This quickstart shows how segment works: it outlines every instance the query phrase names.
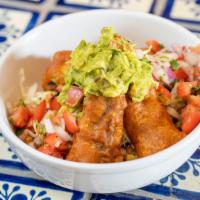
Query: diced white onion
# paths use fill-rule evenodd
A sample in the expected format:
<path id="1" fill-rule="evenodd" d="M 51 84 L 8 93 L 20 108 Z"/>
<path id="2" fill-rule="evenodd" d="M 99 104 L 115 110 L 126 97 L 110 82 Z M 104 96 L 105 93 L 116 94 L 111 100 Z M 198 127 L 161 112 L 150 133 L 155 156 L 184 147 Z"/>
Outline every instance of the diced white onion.
<path id="1" fill-rule="evenodd" d="M 172 46 L 172 50 L 179 55 L 182 55 L 183 51 L 183 50 L 182 46 L 175 44 L 173 45 Z"/>
<path id="2" fill-rule="evenodd" d="M 167 107 L 167 111 L 169 115 L 177 119 L 180 119 L 180 115 L 175 109 L 171 107 Z"/>
<path id="3" fill-rule="evenodd" d="M 65 128 L 65 122 L 63 118 L 61 118 L 61 126 L 64 130 Z"/>
<path id="4" fill-rule="evenodd" d="M 136 49 L 135 52 L 137 58 L 140 59 L 144 58 L 144 57 L 146 53 L 147 52 L 140 49 Z"/>
<path id="5" fill-rule="evenodd" d="M 170 84 L 173 80 L 174 79 L 170 79 L 168 75 L 167 71 L 169 68 L 169 66 L 165 63 L 166 64 L 162 63 L 162 64 L 159 62 L 152 62 L 153 68 L 153 74 L 158 81 L 162 76 L 163 83 L 164 81 L 166 84 Z"/>
<path id="6" fill-rule="evenodd" d="M 59 137 L 65 141 L 71 141 L 72 139 L 72 138 L 69 134 L 69 133 L 65 131 L 65 126 L 64 121 L 65 120 L 61 119 L 61 125 L 59 126 L 53 124 L 50 119 L 46 117 L 46 118 L 44 117 L 41 122 L 41 125 L 42 123 L 45 127 L 46 133 L 49 134 L 56 133 Z"/>
<path id="7" fill-rule="evenodd" d="M 33 121 L 33 128 L 37 135 L 36 121 Z"/>
<path id="8" fill-rule="evenodd" d="M 35 146 L 34 142 L 31 142 L 27 144 L 33 148 L 35 148 Z"/>
<path id="9" fill-rule="evenodd" d="M 185 59 L 187 63 L 188 62 L 190 65 L 195 66 L 196 66 L 200 64 L 200 55 L 198 54 L 193 53 L 190 49 L 186 49 L 188 50 L 186 51 L 184 57 L 185 55 Z"/>
<path id="10" fill-rule="evenodd" d="M 42 145 L 43 142 L 41 138 L 39 136 L 34 139 L 34 144 L 38 146 Z"/>
<path id="11" fill-rule="evenodd" d="M 171 93 L 172 97 L 176 97 L 177 95 L 177 84 L 178 86 L 177 82 L 171 91 Z"/>
<path id="12" fill-rule="evenodd" d="M 193 81 L 193 72 L 194 70 L 192 66 L 190 65 L 188 65 L 190 64 L 184 61 L 179 61 L 179 64 L 184 71 L 188 76 L 189 77 L 189 81 Z"/>
<path id="13" fill-rule="evenodd" d="M 57 140 L 57 141 L 54 146 L 57 148 L 59 147 L 62 142 L 61 140 Z"/>
<path id="14" fill-rule="evenodd" d="M 26 97 L 26 100 L 32 100 L 32 99 L 36 94 L 38 87 L 38 85 L 39 84 L 35 83 L 29 87 Z"/>
<path id="15" fill-rule="evenodd" d="M 35 133 L 28 129 L 25 129 L 25 130 L 31 137 L 35 138 L 37 135 Z"/>
<path id="16" fill-rule="evenodd" d="M 54 126 L 56 134 L 62 139 L 65 141 L 72 141 L 72 137 L 60 126 Z"/>
<path id="17" fill-rule="evenodd" d="M 53 124 L 50 119 L 46 118 L 47 119 L 43 119 L 41 122 L 41 124 L 43 124 L 45 128 L 45 130 L 47 134 L 52 133 L 56 132 L 55 131 Z"/>
<path id="18" fill-rule="evenodd" d="M 170 63 L 171 60 L 177 59 L 178 55 L 175 53 L 165 49 L 162 50 L 153 55 L 149 55 L 147 56 L 148 60 L 150 60 L 152 64 L 153 68 L 153 74 L 155 77 L 155 78 L 159 80 L 161 78 L 164 83 L 168 84 L 168 85 L 174 81 L 174 78 L 170 77 L 169 74 L 169 70 L 171 66 Z"/>

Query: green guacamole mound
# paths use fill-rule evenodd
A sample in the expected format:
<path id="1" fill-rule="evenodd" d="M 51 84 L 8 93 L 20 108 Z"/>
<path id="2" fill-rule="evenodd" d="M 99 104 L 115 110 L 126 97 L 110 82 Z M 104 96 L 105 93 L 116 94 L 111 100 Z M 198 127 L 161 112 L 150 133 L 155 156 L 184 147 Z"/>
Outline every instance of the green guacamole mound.
<path id="1" fill-rule="evenodd" d="M 74 84 L 78 86 L 83 89 L 85 95 L 92 94 L 97 95 L 102 95 L 106 97 L 116 97 L 126 93 L 130 87 L 129 94 L 134 102 L 138 102 L 142 101 L 147 94 L 150 88 L 154 83 L 152 76 L 152 66 L 146 61 L 137 59 L 134 53 L 134 45 L 123 37 L 114 33 L 112 28 L 107 28 L 103 28 L 101 32 L 102 33 L 97 44 L 87 43 L 84 39 L 80 43 L 72 53 L 70 62 L 70 66 L 69 70 L 65 73 L 65 85 L 63 89 L 58 98 L 61 103 L 64 103 L 66 95 L 66 93 L 70 86 Z"/>

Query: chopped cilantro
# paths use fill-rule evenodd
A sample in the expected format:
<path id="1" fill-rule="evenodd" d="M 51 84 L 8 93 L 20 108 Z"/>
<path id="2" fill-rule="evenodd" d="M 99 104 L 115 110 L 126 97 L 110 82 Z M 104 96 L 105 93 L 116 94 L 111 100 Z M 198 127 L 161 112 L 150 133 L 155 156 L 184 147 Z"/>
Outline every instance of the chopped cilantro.
<path id="1" fill-rule="evenodd" d="M 144 57 L 141 59 L 140 60 L 150 64 L 152 63 L 145 57 Z"/>
<path id="2" fill-rule="evenodd" d="M 160 77 L 159 75 L 159 81 L 163 82 L 164 76 L 165 75 L 161 75 Z"/>
<path id="3" fill-rule="evenodd" d="M 178 61 L 176 60 L 171 60 L 170 63 L 172 69 L 174 70 L 178 69 L 179 65 Z"/>
<path id="4" fill-rule="evenodd" d="M 38 135 L 42 137 L 44 137 L 46 132 L 45 128 L 46 127 L 37 121 L 36 122 L 36 128 L 35 126 L 36 130 L 35 130 Z"/>
<path id="5" fill-rule="evenodd" d="M 196 92 L 200 91 L 200 85 L 197 86 L 193 88 L 194 92 Z"/>
<path id="6" fill-rule="evenodd" d="M 56 82 L 52 81 L 51 80 L 48 84 L 48 89 L 51 90 L 55 90 L 57 86 Z"/>
<path id="7" fill-rule="evenodd" d="M 199 95 L 200 93 L 200 85 L 197 86 L 192 88 L 192 94 L 195 95 Z"/>
<path id="8" fill-rule="evenodd" d="M 164 47 L 164 45 L 160 43 L 158 44 L 160 49 L 163 49 Z"/>
<path id="9" fill-rule="evenodd" d="M 26 106 L 25 101 L 24 103 L 24 99 L 20 98 L 22 99 L 19 99 L 18 104 L 18 106 Z"/>
<path id="10" fill-rule="evenodd" d="M 180 130 L 181 130 L 182 125 L 181 121 L 177 121 L 175 124 L 176 127 Z"/>
<path id="11" fill-rule="evenodd" d="M 15 133 L 18 137 L 23 133 L 24 129 L 17 129 L 15 132 Z"/>

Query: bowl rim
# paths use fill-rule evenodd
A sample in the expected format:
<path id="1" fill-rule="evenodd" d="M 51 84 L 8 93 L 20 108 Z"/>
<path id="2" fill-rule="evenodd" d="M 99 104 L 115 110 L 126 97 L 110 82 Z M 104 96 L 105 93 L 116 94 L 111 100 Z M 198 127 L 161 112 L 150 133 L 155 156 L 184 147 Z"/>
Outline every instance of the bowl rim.
<path id="1" fill-rule="evenodd" d="M 182 140 L 175 144 L 159 152 L 143 158 L 138 158 L 134 160 L 122 162 L 114 163 L 104 163 L 100 164 L 92 163 L 83 163 L 65 160 L 46 155 L 40 152 L 26 144 L 18 138 L 10 128 L 8 124 L 7 114 L 4 119 L 2 112 L 5 113 L 3 100 L 0 97 L 0 127 L 4 136 L 5 136 L 9 143 L 13 143 L 15 147 L 19 148 L 21 150 L 26 151 L 26 153 L 32 155 L 34 159 L 38 159 L 51 165 L 55 165 L 69 168 L 91 173 L 97 172 L 100 173 L 117 173 L 130 170 L 139 169 L 149 166 L 167 159 L 188 146 L 198 139 L 200 130 L 200 124 L 189 134 L 182 139 Z M 93 9 L 95 10 L 83 11 L 69 14 L 62 16 L 57 19 L 52 20 L 39 25 L 19 38 L 4 54 L 0 59 L 0 68 L 2 68 L 4 62 L 9 56 L 11 52 L 17 48 L 19 44 L 32 35 L 54 24 L 66 19 L 74 16 L 93 15 L 111 14 L 122 15 L 129 15 L 141 17 L 151 18 L 161 22 L 183 32 L 183 34 L 186 34 L 198 42 L 200 41 L 196 36 L 182 26 L 162 17 L 147 13 L 129 11 L 125 10 L 113 9 Z"/>

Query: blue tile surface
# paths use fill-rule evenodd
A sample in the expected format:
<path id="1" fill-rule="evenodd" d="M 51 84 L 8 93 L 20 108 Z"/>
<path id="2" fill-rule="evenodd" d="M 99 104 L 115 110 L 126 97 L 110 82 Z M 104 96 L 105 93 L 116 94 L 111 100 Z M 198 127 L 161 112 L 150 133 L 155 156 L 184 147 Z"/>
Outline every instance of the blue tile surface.
<path id="1" fill-rule="evenodd" d="M 102 194 L 93 194 L 90 200 L 154 200 L 151 198 L 145 197 L 143 196 L 133 195 L 121 193 L 117 193 L 119 194 L 110 194 L 106 195 Z"/>
<path id="2" fill-rule="evenodd" d="M 31 10 L 18 8 L 15 7 L 2 5 L 0 3 L 0 56 L 5 52 L 8 47 L 13 44 L 14 41 L 24 33 L 33 28 L 35 25 L 39 16 L 39 13 L 30 9 Z"/>
<path id="3" fill-rule="evenodd" d="M 200 37 L 200 30 L 188 29 L 195 34 L 199 39 Z"/>
<path id="4" fill-rule="evenodd" d="M 0 133 L 0 200 L 66 200 L 79 200 L 83 199 L 84 193 L 70 190 L 55 185 L 38 177 L 25 166 L 16 156 L 11 150 L 2 135 Z M 9 171 L 5 173 L 5 170 Z"/>
<path id="5" fill-rule="evenodd" d="M 172 188 L 172 195 L 176 197 L 176 199 L 185 200 L 199 200 L 200 198 L 200 192 L 191 191 L 187 190 L 184 190 L 176 188 Z"/>
<path id="6" fill-rule="evenodd" d="M 157 184 L 151 184 L 142 188 L 141 189 L 147 192 L 149 192 L 161 195 L 168 197 L 172 195 L 171 194 L 172 192 L 170 187 L 168 186 Z"/>
<path id="7" fill-rule="evenodd" d="M 113 8 L 134 10 L 138 11 L 149 12 L 153 12 L 155 7 L 156 1 L 157 0 L 58 0 L 58 5 L 76 7 L 74 8 L 84 9 L 88 9 L 109 8 Z"/>
<path id="8" fill-rule="evenodd" d="M 59 17 L 60 16 L 64 15 L 65 14 L 70 14 L 67 12 L 62 12 L 50 11 L 45 18 L 44 22 L 45 21 L 46 21 L 54 19 Z"/>
<path id="9" fill-rule="evenodd" d="M 170 19 L 178 22 L 182 22 L 194 24 L 200 24 L 200 1 L 198 0 L 168 0 L 165 7 L 163 14 L 163 16 Z"/>
<path id="10" fill-rule="evenodd" d="M 58 200 L 61 200 L 65 198 L 73 200 L 81 200 L 83 197 L 83 193 L 81 192 L 74 191 L 63 188 L 50 183 L 46 181 L 30 178 L 18 176 L 13 176 L 5 174 L 0 173 L 0 199 L 3 200 L 48 200 L 46 199 L 51 200 L 55 199 L 55 193 L 57 196 Z M 51 194 L 53 190 L 54 196 L 54 198 L 52 198 L 50 192 Z M 36 188 L 35 190 L 32 188 Z M 28 195 L 26 194 L 28 191 Z M 26 185 L 26 190 L 25 188 Z"/>
<path id="11" fill-rule="evenodd" d="M 14 43 L 16 39 L 26 32 L 34 27 L 38 22 L 42 22 L 54 19 L 64 14 L 66 14 L 79 10 L 107 7 L 106 8 L 112 7 L 145 12 L 157 13 L 157 3 L 162 1 L 150 0 L 6 0 L 15 4 L 11 5 L 0 5 L 0 56 L 4 53 L 7 48 Z M 0 200 L 66 200 L 71 199 L 76 200 L 83 199 L 85 194 L 84 193 L 72 191 L 52 184 L 44 180 L 38 179 L 17 157 L 13 152 L 0 134 Z M 92 194 L 90 200 L 113 200 L 117 199 L 122 200 L 148 200 L 170 198 L 188 200 L 200 200 L 200 149 L 198 149 L 192 157 L 178 169 L 168 176 L 153 184 L 140 188 L 140 192 L 144 192 L 144 195 L 138 195 L 124 193 L 112 194 Z M 165 17 L 180 23 L 184 25 L 196 34 L 200 38 L 200 0 L 167 0 L 163 2 L 164 13 L 160 13 Z M 8 173 L 3 173 L 7 170 L 12 173 L 8 175 Z M 23 7 L 23 2 L 30 2 L 24 6 Z M 26 174 L 31 174 L 31 177 L 26 176 Z M 45 14 L 41 15 L 40 12 Z"/>
<path id="12" fill-rule="evenodd" d="M 57 4 L 62 6 L 73 7 L 81 9 L 96 9 L 100 8 L 97 6 L 93 6 L 89 4 L 87 5 L 88 4 L 84 4 L 86 5 L 77 3 L 66 1 L 68 0 L 58 0 Z"/>
<path id="13" fill-rule="evenodd" d="M 9 0 L 12 1 L 19 1 L 32 3 L 39 4 L 44 2 L 46 0 Z"/>
<path id="14" fill-rule="evenodd" d="M 39 16 L 39 13 L 36 11 L 29 9 L 25 9 L 12 6 L 7 6 L 0 4 L 0 9 L 4 11 L 0 19 L 2 23 L 2 20 L 5 24 L 5 28 L 6 26 L 12 18 L 8 16 L 10 15 L 8 14 L 11 14 L 15 12 L 17 12 L 21 15 L 28 15 L 29 13 L 30 17 L 30 20 L 28 21 L 27 22 L 23 28 L 24 28 L 23 33 L 24 33 L 33 28 L 36 24 L 37 20 Z"/>
<path id="15" fill-rule="evenodd" d="M 169 176 L 166 177 L 159 181 L 162 183 L 171 182 L 173 186 L 177 186 L 181 181 L 186 181 L 188 172 L 190 171 L 194 177 L 199 177 L 200 173 L 200 147 L 192 156 L 192 157 L 174 172 Z"/>

